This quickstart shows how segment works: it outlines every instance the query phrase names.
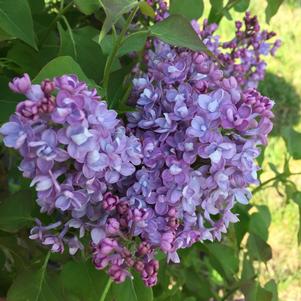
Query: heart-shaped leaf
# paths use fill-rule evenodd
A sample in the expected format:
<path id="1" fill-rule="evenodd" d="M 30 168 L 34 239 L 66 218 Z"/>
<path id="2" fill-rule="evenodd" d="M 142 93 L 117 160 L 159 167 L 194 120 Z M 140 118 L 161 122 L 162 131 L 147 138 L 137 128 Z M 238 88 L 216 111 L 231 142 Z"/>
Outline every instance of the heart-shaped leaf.
<path id="1" fill-rule="evenodd" d="M 212 53 L 208 49 L 194 30 L 191 25 L 189 21 L 184 17 L 180 15 L 172 15 L 166 19 L 162 21 L 157 23 L 150 28 L 151 34 L 166 43 L 176 46 L 188 48 L 194 51 L 198 51 L 207 53 L 207 54 L 212 56 Z"/>

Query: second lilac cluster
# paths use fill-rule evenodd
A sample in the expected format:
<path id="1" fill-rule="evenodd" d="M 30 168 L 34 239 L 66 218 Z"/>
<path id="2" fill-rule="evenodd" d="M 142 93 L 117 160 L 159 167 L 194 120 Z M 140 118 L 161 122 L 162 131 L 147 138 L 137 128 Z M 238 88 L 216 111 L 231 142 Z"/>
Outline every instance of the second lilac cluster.
<path id="1" fill-rule="evenodd" d="M 252 88 L 242 92 L 234 77 L 227 78 L 214 62 L 204 54 L 181 49 L 156 41 L 153 49 L 147 53 L 148 65 L 148 73 L 134 79 L 133 101 L 137 101 L 137 112 L 128 113 L 128 126 L 142 142 L 143 167 L 136 172 L 136 180 L 127 191 L 127 198 L 132 206 L 144 209 L 148 214 L 143 223 L 136 223 L 133 233 L 155 248 L 159 248 L 167 254 L 169 260 L 179 263 L 178 249 L 188 247 L 198 241 L 221 239 L 222 233 L 226 232 L 230 222 L 238 222 L 238 217 L 231 211 L 236 203 L 247 204 L 251 196 L 247 186 L 258 183 L 256 158 L 260 153 L 259 145 L 265 144 L 267 135 L 272 129 L 272 101 Z"/>
<path id="2" fill-rule="evenodd" d="M 270 55 L 274 56 L 277 50 L 281 45 L 281 41 L 278 39 L 271 42 L 272 38 L 276 36 L 276 33 L 261 29 L 257 16 L 253 16 L 247 11 L 242 21 L 236 21 L 235 24 L 236 29 L 234 38 L 226 42 L 222 42 L 220 36 L 215 33 L 218 28 L 217 24 L 208 24 L 208 20 L 204 20 L 202 29 L 200 29 L 199 24 L 195 21 L 191 21 L 194 28 L 207 47 L 216 55 L 223 64 L 225 73 L 228 76 L 234 76 L 242 89 L 249 88 L 257 88 L 259 81 L 264 79 L 267 64 L 266 63 L 263 58 Z"/>

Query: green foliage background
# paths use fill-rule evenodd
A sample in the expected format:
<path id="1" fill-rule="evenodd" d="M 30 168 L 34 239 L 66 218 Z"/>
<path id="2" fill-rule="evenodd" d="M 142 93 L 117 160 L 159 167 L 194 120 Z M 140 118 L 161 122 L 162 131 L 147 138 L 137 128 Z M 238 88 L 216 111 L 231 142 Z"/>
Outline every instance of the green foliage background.
<path id="1" fill-rule="evenodd" d="M 299 1 L 264 0 L 170 0 L 171 11 L 184 16 L 129 34 L 125 39 L 122 33 L 127 18 L 135 9 L 151 17 L 153 12 L 143 1 L 121 0 L 103 0 L 101 6 L 99 0 L 52 1 L 34 0 L 0 0 L 0 123 L 6 121 L 20 99 L 10 92 L 7 87 L 8 82 L 13 76 L 26 72 L 37 82 L 45 78 L 67 73 L 74 73 L 94 87 L 108 100 L 110 106 L 121 114 L 130 109 L 124 103 L 130 89 L 129 70 L 134 62 L 126 56 L 130 51 L 141 51 L 148 35 L 158 36 L 171 44 L 188 47 L 195 50 L 206 50 L 187 28 L 186 18 L 205 18 L 220 23 L 220 33 L 224 38 L 233 36 L 233 23 L 230 19 L 242 18 L 242 12 L 248 8 L 259 17 L 263 26 L 276 31 L 284 43 L 276 57 L 269 59 L 267 76 L 260 86 L 262 93 L 276 100 L 276 120 L 273 135 L 262 159 L 263 169 L 261 176 L 262 185 L 254 190 L 255 196 L 250 205 L 236 208 L 242 222 L 233 225 L 221 243 L 199 244 L 181 254 L 182 261 L 180 265 L 167 265 L 161 253 L 157 255 L 160 262 L 159 284 L 153 289 L 146 289 L 137 277 L 120 285 L 111 284 L 104 272 L 96 271 L 90 262 L 90 257 L 83 253 L 71 258 L 66 254 L 61 255 L 51 254 L 26 237 L 34 216 L 39 216 L 33 192 L 28 189 L 28 181 L 21 178 L 17 170 L 18 157 L 1 146 L 0 181 L 0 296 L 6 297 L 8 301 L 56 301 L 60 300 L 81 301 L 149 301 L 153 300 L 216 301 L 228 300 L 265 301 L 301 301 L 300 249 L 297 242 L 301 240 L 299 225 L 301 210 L 301 179 L 300 175 L 301 143 L 300 103 L 301 91 L 301 45 L 298 40 L 301 35 L 301 9 Z M 116 34 L 111 30 L 115 23 Z"/>

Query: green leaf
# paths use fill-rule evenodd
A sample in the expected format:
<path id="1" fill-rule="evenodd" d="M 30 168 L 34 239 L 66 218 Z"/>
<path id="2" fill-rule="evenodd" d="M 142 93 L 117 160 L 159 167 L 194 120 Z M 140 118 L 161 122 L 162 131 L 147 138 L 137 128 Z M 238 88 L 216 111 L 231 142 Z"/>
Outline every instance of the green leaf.
<path id="1" fill-rule="evenodd" d="M 265 284 L 264 289 L 272 293 L 273 297 L 272 297 L 271 301 L 277 301 L 279 300 L 278 295 L 278 291 L 276 282 L 273 279 L 271 280 Z"/>
<path id="2" fill-rule="evenodd" d="M 108 277 L 105 272 L 97 270 L 95 268 L 90 261 L 79 261 L 81 262 L 70 261 L 65 264 L 60 275 L 60 281 L 65 289 L 72 295 L 80 298 L 80 300 L 91 301 L 98 301 L 105 287 L 108 280 Z"/>
<path id="3" fill-rule="evenodd" d="M 7 33 L 12 36 L 20 39 L 28 44 L 37 50 L 37 46 L 35 41 L 34 36 L 33 22 L 30 8 L 28 2 L 25 0 L 0 0 L 0 27 Z"/>
<path id="4" fill-rule="evenodd" d="M 93 40 L 93 37 L 97 35 L 97 30 L 91 27 L 85 27 L 78 30 L 72 31 L 71 29 L 66 31 L 63 30 L 62 26 L 58 25 L 59 32 L 61 41 L 59 55 L 61 56 L 70 55 L 80 66 L 85 74 L 90 78 L 96 81 L 96 82 L 100 82 L 103 73 L 106 60 L 106 56 L 104 55 L 100 45 Z M 95 62 L 98 62 L 96 67 Z"/>
<path id="5" fill-rule="evenodd" d="M 79 10 L 86 15 L 90 15 L 96 11 L 100 6 L 100 1 L 98 0 L 74 0 L 75 3 Z"/>
<path id="6" fill-rule="evenodd" d="M 29 225 L 33 222 L 33 218 L 31 217 L 31 213 L 33 209 L 34 201 L 34 196 L 30 190 L 24 190 L 26 191 L 21 191 L 11 195 L 2 202 L 0 204 L 0 229 L 4 231 L 15 233 L 22 228 Z"/>
<path id="7" fill-rule="evenodd" d="M 21 67 L 21 72 L 27 72 L 32 78 L 36 75 L 43 66 L 56 57 L 58 52 L 59 48 L 57 44 L 57 37 L 54 33 L 48 34 L 47 45 L 46 43 L 42 46 L 40 48 L 38 52 L 31 47 L 24 43 L 20 41 L 15 41 L 9 51 L 7 57 L 12 60 L 16 62 L 17 65 Z"/>
<path id="8" fill-rule="evenodd" d="M 250 218 L 247 208 L 246 210 L 246 206 L 244 206 L 237 204 L 235 207 L 235 213 L 238 213 L 240 221 L 239 222 L 234 224 L 234 228 L 236 237 L 237 247 L 239 247 L 245 235 L 248 231 L 249 227 Z"/>
<path id="9" fill-rule="evenodd" d="M 201 273 L 197 273 L 194 269 L 188 268 L 183 269 L 183 270 L 185 282 L 184 289 L 187 290 L 193 295 L 200 298 L 200 300 L 209 300 L 213 297 L 211 289 L 211 284 L 208 278 L 209 277 L 204 277 Z"/>
<path id="10" fill-rule="evenodd" d="M 228 279 L 233 279 L 233 277 L 238 270 L 239 264 L 238 258 L 236 252 L 235 254 L 235 250 L 228 246 L 218 243 L 208 243 L 210 244 L 206 244 L 206 252 L 213 267 L 224 277 Z"/>
<path id="11" fill-rule="evenodd" d="M 134 279 L 132 280 L 133 286 L 132 286 L 135 291 L 138 301 L 142 300 L 145 301 L 153 301 L 154 297 L 153 296 L 153 292 L 152 288 L 148 287 L 146 287 L 139 274 L 138 273 L 134 273 Z"/>
<path id="12" fill-rule="evenodd" d="M 50 253 L 48 253 L 44 262 L 42 266 L 38 268 L 32 268 L 28 270 L 24 270 L 16 276 L 17 277 L 10 288 L 7 295 L 7 301 L 59 301 L 63 299 L 59 296 L 52 290 L 51 286 L 51 282 L 47 276 L 47 265 Z"/>
<path id="13" fill-rule="evenodd" d="M 269 23 L 271 19 L 277 12 L 281 5 L 284 1 L 285 0 L 267 0 L 268 4 L 265 11 L 266 17 L 266 22 Z"/>
<path id="14" fill-rule="evenodd" d="M 66 74 L 73 74 L 77 75 L 80 80 L 87 82 L 90 86 L 95 86 L 95 83 L 87 78 L 80 66 L 76 63 L 72 57 L 68 56 L 59 56 L 51 61 L 42 68 L 42 69 L 34 79 L 33 82 L 38 83 L 45 79 L 63 75 Z"/>
<path id="15" fill-rule="evenodd" d="M 140 3 L 139 1 L 139 8 L 142 14 L 144 14 L 146 16 L 153 18 L 155 17 L 155 12 L 153 8 L 145 1 L 141 1 Z"/>
<path id="16" fill-rule="evenodd" d="M 258 212 L 253 213 L 250 218 L 249 231 L 249 232 L 259 236 L 262 240 L 267 241 L 268 237 L 268 229 L 270 225 L 271 221 L 271 216 L 269 210 L 267 206 L 257 206 Z"/>
<path id="17" fill-rule="evenodd" d="M 0 271 L 2 270 L 6 261 L 6 255 L 4 253 L 1 249 L 1 244 L 0 246 Z"/>
<path id="18" fill-rule="evenodd" d="M 254 280 L 250 280 L 243 285 L 241 289 L 245 297 L 245 300 L 248 301 L 272 301 L 273 297 L 273 294 L 269 291 L 261 287 L 259 283 Z"/>
<path id="19" fill-rule="evenodd" d="M 4 41 L 14 39 L 2 29 L 0 27 L 0 41 Z"/>
<path id="20" fill-rule="evenodd" d="M 301 242 L 301 192 L 298 191 L 294 193 L 292 199 L 293 197 L 293 201 L 298 205 L 299 217 L 299 228 L 297 236 L 298 240 L 298 243 L 300 246 Z"/>
<path id="21" fill-rule="evenodd" d="M 14 113 L 15 112 L 17 103 L 21 100 L 22 100 L 22 96 L 19 95 L 14 93 L 9 89 L 8 84 L 10 80 L 6 76 L 0 75 L 0 104 L 1 108 L 0 113 L 0 123 L 3 123 L 8 121 L 10 115 Z"/>
<path id="22" fill-rule="evenodd" d="M 117 56 L 119 57 L 134 51 L 140 51 L 144 48 L 149 32 L 147 31 L 139 31 L 130 34 L 126 36 L 118 52 Z M 111 54 L 109 53 L 113 50 L 114 42 L 115 44 L 115 39 L 113 35 L 108 35 L 102 40 L 101 44 L 101 48 L 105 54 Z"/>
<path id="23" fill-rule="evenodd" d="M 233 7 L 237 7 L 238 10 L 246 10 L 249 5 L 250 0 L 230 0 L 226 1 L 226 5 L 224 7 L 224 1 L 222 0 L 210 0 L 211 8 L 208 19 L 210 23 L 214 23 L 219 24 L 224 15 L 228 20 L 232 20 L 232 15 L 231 17 L 230 11 Z"/>
<path id="24" fill-rule="evenodd" d="M 124 40 L 121 47 L 120 48 L 118 54 L 118 56 L 122 56 L 131 52 L 135 51 L 139 51 L 143 49 L 145 45 L 149 32 L 147 31 L 138 31 L 127 36 Z"/>
<path id="25" fill-rule="evenodd" d="M 263 288 L 258 285 L 257 290 L 256 300 L 265 301 L 272 301 L 273 299 L 273 293 L 268 290 L 267 290 Z"/>
<path id="26" fill-rule="evenodd" d="M 209 23 L 219 23 L 220 20 L 222 16 L 223 8 L 223 0 L 210 0 L 211 8 L 208 19 Z"/>
<path id="27" fill-rule="evenodd" d="M 280 175 L 281 173 L 278 169 L 278 167 L 274 164 L 271 162 L 268 163 L 268 164 L 270 168 L 275 174 L 276 175 Z"/>
<path id="28" fill-rule="evenodd" d="M 249 259 L 246 253 L 244 255 L 243 262 L 243 266 L 241 275 L 241 279 L 240 288 L 243 293 L 245 297 L 246 301 L 257 301 L 256 297 L 258 284 L 255 280 L 256 276 L 253 265 L 253 261 Z"/>
<path id="29" fill-rule="evenodd" d="M 185 297 L 184 301 L 197 301 L 197 299 L 195 297 L 191 296 L 186 298 Z"/>
<path id="30" fill-rule="evenodd" d="M 106 18 L 104 22 L 100 33 L 98 42 L 100 43 L 105 36 L 110 30 L 112 27 L 119 19 L 122 15 L 128 12 L 139 3 L 135 0 L 99 0 L 101 3 L 104 10 L 106 14 Z"/>
<path id="31" fill-rule="evenodd" d="M 265 262 L 269 261 L 272 257 L 272 250 L 269 244 L 268 244 L 259 236 L 254 234 L 250 234 L 249 239 L 248 237 L 247 245 L 249 256 L 254 260 Z"/>
<path id="32" fill-rule="evenodd" d="M 248 9 L 250 4 L 250 0 L 240 0 L 236 5 L 235 3 L 234 9 L 239 12 L 244 12 Z"/>
<path id="33" fill-rule="evenodd" d="M 63 301 L 79 301 L 77 300 L 73 300 L 63 294 L 63 289 L 57 279 L 57 275 L 53 276 L 46 274 L 43 276 L 42 270 L 33 269 L 29 269 L 18 275 L 16 279 L 8 292 L 7 301 Z"/>
<path id="34" fill-rule="evenodd" d="M 240 288 L 245 297 L 245 300 L 248 301 L 260 301 L 256 299 L 257 297 L 257 290 L 258 284 L 255 280 L 251 279 L 250 279 L 247 281 L 243 282 L 243 283 Z"/>
<path id="35" fill-rule="evenodd" d="M 169 44 L 176 46 L 188 48 L 195 51 L 201 51 L 206 53 L 212 56 L 212 54 L 207 48 L 197 34 L 193 29 L 189 21 L 184 17 L 180 15 L 171 15 L 166 19 L 162 21 L 157 23 L 150 28 L 152 35 Z"/>
<path id="36" fill-rule="evenodd" d="M 286 143 L 287 149 L 290 154 L 295 160 L 301 159 L 301 133 L 294 130 L 293 128 L 289 127 L 284 127 L 281 131 L 281 133 Z"/>
<path id="37" fill-rule="evenodd" d="M 246 253 L 244 255 L 243 262 L 243 266 L 242 270 L 241 277 L 242 280 L 246 280 L 251 279 L 255 277 L 255 273 L 254 268 L 252 264 L 253 263 L 248 257 Z"/>
<path id="38" fill-rule="evenodd" d="M 173 14 L 179 14 L 184 16 L 190 20 L 194 19 L 198 19 L 202 16 L 204 8 L 204 5 L 203 0 L 184 0 L 186 1 L 180 0 L 171 0 L 170 3 L 170 13 Z"/>
<path id="39" fill-rule="evenodd" d="M 132 64 L 125 66 L 121 69 L 110 74 L 110 80 L 108 88 L 108 95 L 107 93 L 108 98 L 107 101 L 109 105 L 109 108 L 117 110 L 117 112 L 122 113 L 124 113 L 119 111 L 119 108 L 122 112 L 127 106 L 126 101 L 128 100 L 128 95 L 131 90 L 131 81 L 129 80 L 131 71 L 133 66 Z M 126 95 L 127 97 L 123 97 Z"/>
<path id="40" fill-rule="evenodd" d="M 151 288 L 147 288 L 144 284 L 139 275 L 135 273 L 135 276 L 133 280 L 128 278 L 127 279 L 126 281 L 120 284 L 114 284 L 113 282 L 110 294 L 113 300 L 118 301 L 123 301 L 127 300 L 134 301 L 152 301 L 153 299 L 153 293 Z"/>
<path id="41" fill-rule="evenodd" d="M 113 34 L 107 34 L 102 40 L 100 44 L 101 47 L 103 52 L 105 55 L 109 55 L 113 49 L 114 44 L 116 41 L 116 39 Z"/>
<path id="42" fill-rule="evenodd" d="M 113 300 L 118 301 L 130 300 L 131 301 L 139 301 L 142 299 L 138 299 L 138 297 L 135 291 L 133 283 L 131 279 L 127 278 L 126 281 L 120 284 L 117 284 L 113 283 L 112 286 L 111 295 Z"/>
<path id="43" fill-rule="evenodd" d="M 28 2 L 30 6 L 31 10 L 31 12 L 33 15 L 41 13 L 45 8 L 45 1 L 43 0 L 29 0 Z"/>

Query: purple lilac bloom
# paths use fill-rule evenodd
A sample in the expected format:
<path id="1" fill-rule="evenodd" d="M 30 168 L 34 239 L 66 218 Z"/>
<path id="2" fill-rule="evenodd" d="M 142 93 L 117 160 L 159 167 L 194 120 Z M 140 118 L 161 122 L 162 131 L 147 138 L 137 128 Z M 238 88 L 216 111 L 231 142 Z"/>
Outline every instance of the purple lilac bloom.
<path id="1" fill-rule="evenodd" d="M 15 114 L 11 116 L 10 121 L 2 125 L 0 131 L 4 144 L 19 151 L 23 159 L 19 167 L 24 176 L 32 179 L 31 185 L 37 190 L 37 202 L 42 212 L 59 216 L 59 221 L 49 225 L 43 225 L 38 219 L 36 226 L 32 228 L 30 238 L 38 240 L 52 251 L 62 253 L 66 247 L 71 255 L 84 248 L 81 240 L 85 235 L 89 235 L 94 244 L 101 244 L 109 241 L 126 229 L 129 222 L 129 215 L 133 216 L 127 206 L 123 205 L 124 211 L 122 215 L 117 210 L 121 205 L 113 184 L 134 174 L 137 165 L 141 163 L 142 154 L 140 141 L 123 127 L 115 111 L 108 109 L 106 102 L 100 100 L 95 90 L 89 90 L 86 84 L 79 81 L 75 75 L 66 75 L 50 80 L 45 80 L 39 85 L 32 85 L 29 77 L 26 73 L 23 77 L 14 79 L 9 85 L 12 90 L 17 93 L 25 94 L 25 100 L 18 104 Z M 106 256 L 113 250 L 120 252 L 120 258 L 113 256 L 108 273 L 117 282 L 122 282 L 129 274 L 127 270 L 131 261 L 129 255 L 120 248 L 115 247 L 110 249 L 107 245 L 102 255 Z M 141 223 L 144 217 L 142 213 L 139 223 Z M 104 266 L 106 259 L 101 261 Z M 95 259 L 98 265 L 99 259 Z M 121 266 L 125 259 L 125 265 Z"/>
<path id="2" fill-rule="evenodd" d="M 258 146 L 266 143 L 267 135 L 272 129 L 272 101 L 254 89 L 244 89 L 234 76 L 229 76 L 227 71 L 222 70 L 205 54 L 197 54 L 187 50 L 170 46 L 155 39 L 153 46 L 146 55 L 147 72 L 134 79 L 134 88 L 130 102 L 136 104 L 137 112 L 128 113 L 128 128 L 142 140 L 143 168 L 136 172 L 136 182 L 127 189 L 127 196 L 120 200 L 129 200 L 130 206 L 136 205 L 148 212 L 143 221 L 135 224 L 133 235 L 139 236 L 152 248 L 159 248 L 167 255 L 167 259 L 174 262 L 179 262 L 178 249 L 190 247 L 194 242 L 208 240 L 220 240 L 230 224 L 238 221 L 238 216 L 231 211 L 236 203 L 246 204 L 251 197 L 248 186 L 257 183 L 256 173 L 258 169 L 256 159 L 260 153 Z M 137 270 L 142 270 L 141 274 L 146 285 L 151 285 L 153 277 L 147 275 L 145 262 L 136 262 Z M 208 34 L 212 34 L 216 27 L 212 26 L 208 29 Z"/>
<path id="3" fill-rule="evenodd" d="M 260 57 L 275 53 L 280 44 L 278 40 L 273 44 L 265 42 L 275 35 L 259 29 L 258 20 L 247 13 L 244 20 L 245 28 L 243 32 L 241 23 L 236 23 L 236 37 L 228 43 L 221 43 L 219 37 L 213 34 L 218 27 L 205 21 L 202 31 L 196 21 L 192 21 L 192 26 L 210 50 L 215 53 L 225 65 L 223 70 L 205 54 L 170 46 L 157 40 L 147 41 L 146 74 L 137 67 L 130 102 L 136 105 L 137 112 L 127 113 L 127 124 L 123 126 L 115 111 L 108 109 L 106 102 L 100 100 L 95 89 L 91 90 L 74 75 L 67 75 L 44 81 L 39 85 L 33 85 L 28 75 L 14 79 L 9 85 L 13 92 L 24 94 L 26 98 L 17 106 L 15 114 L 0 129 L 4 144 L 19 151 L 23 159 L 19 167 L 25 177 L 32 179 L 31 186 L 35 186 L 41 212 L 58 216 L 58 221 L 44 226 L 38 219 L 30 234 L 30 239 L 35 239 L 55 252 L 63 253 L 66 247 L 71 255 L 84 248 L 82 241 L 86 236 L 90 237 L 93 262 L 96 269 L 106 269 L 110 277 L 117 283 L 123 282 L 133 269 L 139 273 L 146 286 L 154 286 L 157 282 L 159 263 L 154 257 L 159 249 L 165 253 L 168 261 L 178 263 L 180 259 L 177 250 L 187 248 L 200 241 L 221 239 L 231 223 L 238 222 L 238 217 L 232 210 L 236 203 L 247 204 L 252 195 L 247 188 L 251 184 L 258 184 L 256 159 L 260 154 L 260 145 L 267 144 L 267 136 L 272 129 L 273 101 L 263 96 L 254 88 L 264 75 L 265 64 Z M 147 0 L 155 10 L 155 21 L 161 21 L 168 16 L 167 4 L 162 0 Z"/>

